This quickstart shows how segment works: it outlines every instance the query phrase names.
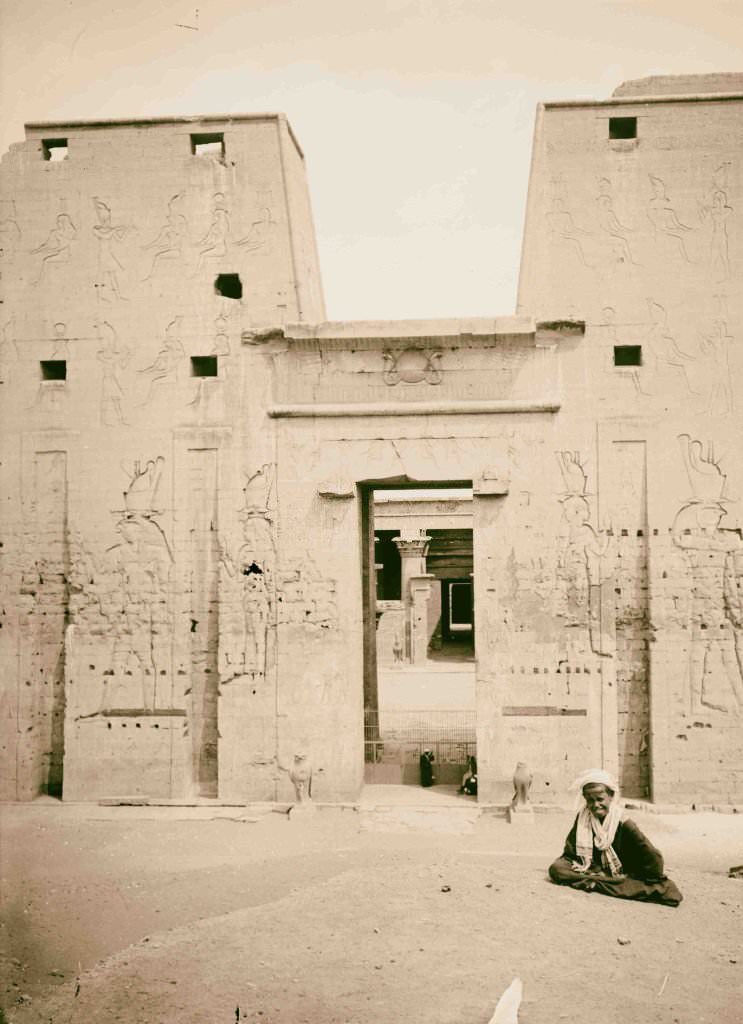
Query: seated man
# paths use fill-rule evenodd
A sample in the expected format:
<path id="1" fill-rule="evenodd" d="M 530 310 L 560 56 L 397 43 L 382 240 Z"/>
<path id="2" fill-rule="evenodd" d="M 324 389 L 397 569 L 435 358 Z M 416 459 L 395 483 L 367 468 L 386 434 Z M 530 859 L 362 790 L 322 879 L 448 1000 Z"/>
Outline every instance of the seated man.
<path id="1" fill-rule="evenodd" d="M 462 778 L 462 782 L 458 792 L 470 795 L 477 795 L 477 763 L 474 755 L 468 756 L 468 769 Z"/>
<path id="2" fill-rule="evenodd" d="M 681 902 L 682 896 L 676 885 L 665 876 L 662 855 L 649 841 L 634 822 L 625 818 L 616 798 L 618 788 L 610 775 L 602 770 L 591 770 L 582 774 L 572 786 L 582 793 L 576 819 L 566 839 L 563 854 L 549 868 L 550 878 L 556 883 L 620 898 L 662 903 L 676 907 Z"/>

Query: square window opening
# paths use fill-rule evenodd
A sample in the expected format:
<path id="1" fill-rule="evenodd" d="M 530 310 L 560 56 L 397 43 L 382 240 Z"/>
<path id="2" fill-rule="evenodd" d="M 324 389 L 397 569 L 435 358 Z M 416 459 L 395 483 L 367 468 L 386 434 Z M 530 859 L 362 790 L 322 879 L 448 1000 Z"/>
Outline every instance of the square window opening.
<path id="1" fill-rule="evenodd" d="M 59 162 L 67 159 L 68 153 L 68 141 L 65 137 L 64 139 L 46 139 L 42 140 L 42 147 L 44 160 L 54 162 Z"/>
<path id="2" fill-rule="evenodd" d="M 214 287 L 215 293 L 224 297 L 238 300 L 242 298 L 243 291 L 241 281 L 239 275 L 235 273 L 225 273 L 217 276 Z"/>
<path id="3" fill-rule="evenodd" d="M 609 119 L 609 139 L 633 139 L 637 138 L 637 117 L 614 117 Z"/>
<path id="4" fill-rule="evenodd" d="M 218 356 L 191 356 L 191 376 L 203 378 L 206 377 L 218 377 Z"/>
<path id="5" fill-rule="evenodd" d="M 40 362 L 41 374 L 42 381 L 64 381 L 67 377 L 67 371 L 66 360 L 46 360 Z"/>
<path id="6" fill-rule="evenodd" d="M 198 156 L 215 156 L 219 159 L 224 158 L 225 152 L 224 137 L 223 133 L 199 133 L 190 135 L 192 154 Z"/>
<path id="7" fill-rule="evenodd" d="M 614 346 L 614 366 L 642 366 L 642 347 L 638 345 L 636 346 Z"/>

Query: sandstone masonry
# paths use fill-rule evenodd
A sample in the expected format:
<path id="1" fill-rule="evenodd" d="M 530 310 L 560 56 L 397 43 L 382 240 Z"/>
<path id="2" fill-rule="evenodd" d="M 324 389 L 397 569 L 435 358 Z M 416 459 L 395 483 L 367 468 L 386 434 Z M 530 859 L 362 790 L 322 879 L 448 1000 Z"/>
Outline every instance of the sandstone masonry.
<path id="1" fill-rule="evenodd" d="M 356 800 L 364 779 L 364 707 L 374 706 L 376 665 L 373 489 L 401 485 L 470 486 L 475 623 L 477 751 L 481 801 L 507 800 L 517 759 L 534 767 L 533 799 L 561 801 L 569 779 L 590 762 L 615 770 L 628 794 L 667 801 L 743 802 L 743 581 L 741 415 L 735 383 L 743 380 L 743 169 L 743 82 L 740 75 L 700 81 L 626 83 L 611 101 L 545 105 L 538 111 L 517 316 L 427 321 L 326 322 L 302 153 L 283 115 L 265 115 L 32 125 L 0 164 L 2 464 L 0 798 L 25 800 L 47 791 L 75 801 L 125 796 L 270 800 L 292 797 L 289 767 L 298 754 L 311 762 L 313 799 Z"/>

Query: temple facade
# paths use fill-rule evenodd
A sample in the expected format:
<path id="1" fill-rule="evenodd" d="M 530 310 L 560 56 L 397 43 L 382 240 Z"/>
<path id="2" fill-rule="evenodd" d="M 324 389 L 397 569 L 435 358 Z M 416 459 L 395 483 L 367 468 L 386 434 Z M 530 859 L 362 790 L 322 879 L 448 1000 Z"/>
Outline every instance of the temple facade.
<path id="1" fill-rule="evenodd" d="M 516 315 L 485 319 L 331 322 L 326 317 L 302 151 L 282 114 L 31 125 L 0 163 L 2 469 L 0 799 L 25 801 L 45 792 L 75 801 L 109 798 L 287 800 L 296 758 L 311 766 L 313 800 L 352 802 L 396 747 L 381 727 L 391 687 L 438 677 L 436 709 L 470 716 L 471 734 L 446 748 L 452 779 L 476 749 L 481 803 L 510 800 L 514 765 L 525 760 L 534 773 L 533 800 L 561 803 L 569 781 L 589 763 L 614 770 L 626 795 L 659 802 L 743 803 L 743 419 L 739 395 L 743 372 L 743 75 L 651 79 L 624 84 L 609 100 L 545 104 L 538 109 Z M 447 642 L 458 668 L 440 668 Z M 404 496 L 410 487 L 424 495 L 415 509 Z"/>

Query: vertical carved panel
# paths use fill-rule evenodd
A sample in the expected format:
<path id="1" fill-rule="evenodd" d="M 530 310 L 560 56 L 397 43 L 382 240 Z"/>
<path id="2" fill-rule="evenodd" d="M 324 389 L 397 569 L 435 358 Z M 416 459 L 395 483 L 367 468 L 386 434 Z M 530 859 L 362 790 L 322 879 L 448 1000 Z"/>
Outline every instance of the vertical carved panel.
<path id="1" fill-rule="evenodd" d="M 21 647 L 25 652 L 24 702 L 21 707 L 21 731 L 25 733 L 27 769 L 24 773 L 34 791 L 61 796 L 64 744 L 64 641 L 68 610 L 69 550 L 67 540 L 67 455 L 61 451 L 42 451 L 35 454 L 33 473 L 33 507 L 35 514 L 28 522 L 28 551 L 22 584 L 22 602 L 25 640 Z"/>
<path id="2" fill-rule="evenodd" d="M 190 449 L 188 453 L 189 503 L 189 602 L 191 623 L 190 640 L 190 697 L 188 705 L 192 760 L 192 778 L 195 791 L 201 796 L 214 797 L 218 796 L 217 727 L 218 677 L 218 575 L 219 555 L 217 525 L 217 449 Z"/>
<path id="3" fill-rule="evenodd" d="M 650 795 L 649 649 L 648 557 L 646 485 L 646 446 L 644 441 L 615 441 L 611 447 L 611 462 L 607 483 L 612 499 L 604 506 L 613 526 L 617 554 L 615 584 L 616 649 L 619 774 L 620 789 L 626 796 L 645 797 Z"/>

